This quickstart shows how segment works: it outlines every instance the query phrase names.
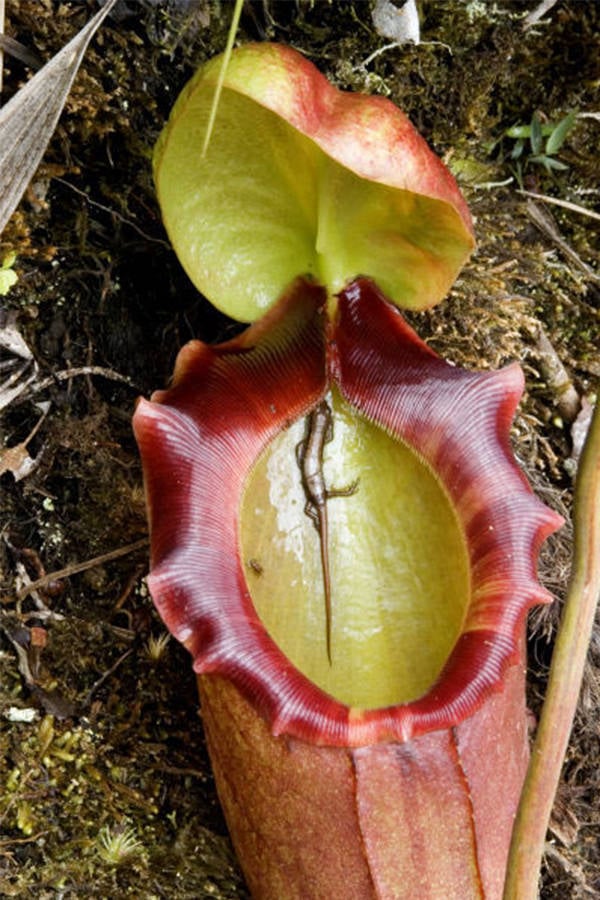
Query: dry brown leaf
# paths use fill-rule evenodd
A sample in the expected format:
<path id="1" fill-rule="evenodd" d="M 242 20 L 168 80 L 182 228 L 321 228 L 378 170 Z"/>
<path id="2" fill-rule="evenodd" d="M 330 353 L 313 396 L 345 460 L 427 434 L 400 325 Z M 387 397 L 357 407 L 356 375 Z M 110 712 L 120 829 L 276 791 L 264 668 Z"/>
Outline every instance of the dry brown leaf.
<path id="1" fill-rule="evenodd" d="M 22 442 L 18 444 L 0 451 L 0 476 L 9 471 L 13 474 L 15 481 L 19 481 L 31 474 L 39 464 L 42 450 L 36 458 L 31 457 L 27 450 L 27 445 L 37 432 L 49 410 L 50 403 L 37 404 L 42 410 L 42 415 L 26 439 Z"/>

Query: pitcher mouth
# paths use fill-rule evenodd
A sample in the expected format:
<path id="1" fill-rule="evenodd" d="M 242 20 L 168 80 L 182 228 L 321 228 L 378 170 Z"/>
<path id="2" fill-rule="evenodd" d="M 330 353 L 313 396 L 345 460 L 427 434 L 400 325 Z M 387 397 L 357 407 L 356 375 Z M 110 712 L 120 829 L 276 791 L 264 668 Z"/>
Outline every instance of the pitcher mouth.
<path id="1" fill-rule="evenodd" d="M 335 321 L 325 319 L 326 291 L 307 279 L 297 279 L 266 317 L 231 342 L 213 348 L 194 340 L 180 351 L 172 387 L 139 404 L 133 422 L 143 461 L 152 539 L 151 594 L 170 631 L 191 651 L 196 672 L 229 678 L 262 712 L 274 733 L 291 735 L 315 744 L 354 746 L 392 739 L 405 741 L 430 731 L 454 726 L 475 712 L 492 692 L 502 690 L 505 671 L 518 660 L 525 615 L 530 606 L 552 599 L 536 580 L 536 565 L 540 544 L 563 520 L 536 500 L 510 453 L 509 429 L 523 386 L 522 372 L 516 363 L 498 372 L 469 372 L 448 364 L 422 342 L 372 282 L 360 277 L 338 293 Z M 389 440 L 408 448 L 447 498 L 464 549 L 467 575 L 464 590 L 460 622 L 439 670 L 423 693 L 407 702 L 368 706 L 338 700 L 284 652 L 285 641 L 268 627 L 248 569 L 242 508 L 258 489 L 250 475 L 259 460 L 290 425 L 300 420 L 331 392 Z M 358 509 L 366 496 L 366 489 L 347 500 Z"/>

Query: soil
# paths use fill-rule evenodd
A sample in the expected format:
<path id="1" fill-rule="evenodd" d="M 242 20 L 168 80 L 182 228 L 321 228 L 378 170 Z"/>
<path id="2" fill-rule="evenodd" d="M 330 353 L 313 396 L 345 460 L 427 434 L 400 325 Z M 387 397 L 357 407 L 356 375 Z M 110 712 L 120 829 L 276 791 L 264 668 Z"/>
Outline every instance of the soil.
<path id="1" fill-rule="evenodd" d="M 227 837 L 208 764 L 193 673 L 186 652 L 167 637 L 145 586 L 148 552 L 141 470 L 130 422 L 136 397 L 166 385 L 179 347 L 193 336 L 212 342 L 229 338 L 241 328 L 215 311 L 185 277 L 163 231 L 151 177 L 151 149 L 178 93 L 199 64 L 224 48 L 232 6 L 211 0 L 122 0 L 91 43 L 44 161 L 0 240 L 0 262 L 14 251 L 17 282 L 1 300 L 0 334 L 18 333 L 31 353 L 28 385 L 2 410 L 0 470 L 0 896 L 12 897 L 245 898 L 247 894 Z M 535 2 L 420 2 L 422 44 L 395 45 L 373 27 L 369 2 L 246 2 L 237 39 L 283 41 L 303 51 L 339 88 L 386 95 L 399 105 L 456 175 L 474 216 L 478 247 L 444 303 L 409 320 L 438 353 L 468 368 L 496 368 L 517 358 L 525 370 L 528 387 L 513 428 L 514 451 L 540 497 L 564 515 L 568 525 L 544 547 L 539 574 L 557 598 L 554 606 L 535 611 L 530 624 L 530 707 L 538 713 L 569 571 L 572 535 L 569 525 L 577 451 L 572 424 L 581 404 L 594 403 L 600 376 L 600 291 L 597 219 L 600 203 L 597 175 L 600 66 L 600 6 L 593 2 L 561 1 L 534 27 L 522 27 Z M 541 894 L 543 900 L 600 896 L 600 731 L 598 722 L 600 631 L 593 638 L 586 676 L 547 843 Z M 97 11 L 94 1 L 8 0 L 5 32 L 46 61 Z M 579 114 L 562 145 L 544 165 L 528 138 L 522 146 L 506 132 L 515 124 L 558 123 L 574 111 Z M 18 59 L 4 56 L 4 103 L 31 74 Z M 596 218 L 525 195 L 525 190 L 595 210 Z M 8 353 L 0 382 L 16 372 L 19 360 Z M 551 374 L 558 361 L 565 366 L 568 393 Z M 26 586 L 48 573 L 44 583 L 30 594 Z M 540 350 L 541 330 L 550 344 Z"/>

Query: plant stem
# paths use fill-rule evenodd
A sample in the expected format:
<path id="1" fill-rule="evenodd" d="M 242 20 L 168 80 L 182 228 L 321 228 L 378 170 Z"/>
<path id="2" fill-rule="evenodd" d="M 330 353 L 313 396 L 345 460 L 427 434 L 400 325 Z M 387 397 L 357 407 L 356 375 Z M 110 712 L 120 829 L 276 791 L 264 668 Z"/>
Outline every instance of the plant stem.
<path id="1" fill-rule="evenodd" d="M 540 867 L 548 824 L 575 713 L 600 590 L 600 403 L 597 403 L 581 458 L 576 486 L 574 510 L 574 547 L 570 585 L 554 650 L 546 697 L 513 831 L 503 900 L 536 900 Z"/>
<path id="2" fill-rule="evenodd" d="M 208 121 L 201 154 L 202 159 L 206 156 L 215 121 L 223 85 L 239 22 L 243 5 L 243 0 L 236 0 L 231 22 L 226 46 L 218 79 L 216 86 Z"/>

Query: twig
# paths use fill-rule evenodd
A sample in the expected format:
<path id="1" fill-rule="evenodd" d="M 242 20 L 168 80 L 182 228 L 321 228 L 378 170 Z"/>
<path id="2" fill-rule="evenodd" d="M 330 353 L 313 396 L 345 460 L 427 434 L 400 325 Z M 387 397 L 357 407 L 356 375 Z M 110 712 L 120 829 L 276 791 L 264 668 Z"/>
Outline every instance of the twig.
<path id="1" fill-rule="evenodd" d="M 76 367 L 58 372 L 46 377 L 45 379 L 36 382 L 30 387 L 29 394 L 37 393 L 53 385 L 57 382 L 65 381 L 77 376 L 86 375 L 97 375 L 112 380 L 118 381 L 126 384 L 134 389 L 139 390 L 128 377 L 105 367 L 91 365 L 89 366 Z"/>
<path id="2" fill-rule="evenodd" d="M 546 856 L 555 860 L 565 872 L 569 874 L 576 882 L 579 888 L 586 892 L 589 896 L 596 897 L 597 893 L 589 885 L 585 877 L 582 867 L 569 860 L 556 846 L 549 842 L 545 845 L 545 852 Z"/>
<path id="3" fill-rule="evenodd" d="M 571 423 L 576 417 L 581 407 L 581 400 L 566 369 L 541 324 L 538 330 L 536 347 L 542 373 L 547 383 L 548 387 L 556 398 L 556 402 L 559 413 L 566 422 Z"/>
<path id="4" fill-rule="evenodd" d="M 108 368 L 94 365 L 70 368 L 50 375 L 41 380 L 37 380 L 38 368 L 26 379 L 22 381 L 9 391 L 10 383 L 23 373 L 30 364 L 26 363 L 19 371 L 14 373 L 4 384 L 0 385 L 0 410 L 12 403 L 22 403 L 28 400 L 34 395 L 60 382 L 83 375 L 87 376 L 92 375 L 102 377 L 125 384 L 140 394 L 143 390 L 128 377 Z"/>
<path id="5" fill-rule="evenodd" d="M 82 704 L 84 708 L 89 705 L 94 694 L 102 685 L 133 652 L 135 648 L 131 647 L 123 653 L 111 667 L 106 671 L 102 675 L 92 686 L 88 692 Z"/>
<path id="6" fill-rule="evenodd" d="M 400 47 L 400 44 L 396 40 L 380 47 L 373 52 L 359 64 L 353 67 L 353 71 L 358 71 L 365 68 L 378 57 L 389 50 Z"/>
<path id="7" fill-rule="evenodd" d="M 22 838 L 9 838 L 0 841 L 0 847 L 9 847 L 13 845 L 20 845 L 29 843 L 33 843 L 50 832 L 46 831 L 41 831 L 31 836 Z"/>
<path id="8" fill-rule="evenodd" d="M 492 181 L 477 183 L 473 185 L 473 190 L 488 190 L 509 185 L 514 181 L 513 175 L 501 181 Z"/>
<path id="9" fill-rule="evenodd" d="M 21 600 L 33 591 L 37 590 L 46 586 L 50 581 L 57 580 L 79 573 L 95 566 L 121 557 L 144 547 L 148 545 L 148 539 L 144 538 L 137 541 L 83 562 L 70 565 L 54 572 L 49 573 L 25 586 L 17 593 L 18 600 Z"/>
<path id="10" fill-rule="evenodd" d="M 19 60 L 37 72 L 43 65 L 42 60 L 33 52 L 18 41 L 6 34 L 4 30 L 5 18 L 5 0 L 0 0 L 0 94 L 1 96 L 3 85 L 3 55 L 6 53 Z"/>
<path id="11" fill-rule="evenodd" d="M 33 582 L 30 577 L 23 562 L 17 560 L 16 567 L 17 573 L 20 578 L 23 585 L 17 593 L 17 612 L 23 619 L 24 617 L 21 611 L 21 603 L 23 598 L 30 595 L 35 605 L 35 618 L 59 621 L 63 620 L 64 616 L 53 611 L 46 603 L 34 586 L 38 582 Z"/>
<path id="12" fill-rule="evenodd" d="M 354 66 L 351 71 L 356 72 L 365 70 L 367 66 L 382 54 L 392 49 L 399 49 L 403 45 L 397 41 L 392 42 L 384 45 L 373 52 L 361 62 Z M 419 41 L 419 46 L 440 46 L 447 50 L 451 56 L 453 55 L 452 48 L 446 43 L 439 41 Z"/>
<path id="13" fill-rule="evenodd" d="M 145 232 L 133 221 L 124 216 L 116 210 L 90 198 L 87 193 L 62 177 L 55 177 L 53 180 L 67 187 L 80 196 L 84 198 L 89 205 L 109 214 L 117 220 L 130 227 L 145 240 L 169 248 L 170 246 L 165 240 L 151 236 Z"/>
<path id="14" fill-rule="evenodd" d="M 117 612 L 122 610 L 123 605 L 124 606 L 132 592 L 145 567 L 143 566 L 138 566 L 131 575 L 116 602 L 113 608 L 113 615 Z"/>
<path id="15" fill-rule="evenodd" d="M 33 371 L 26 375 L 27 371 L 32 364 L 32 360 L 26 360 L 19 368 L 15 369 L 12 373 L 0 386 L 0 411 L 15 402 L 20 395 L 24 393 L 30 384 L 35 381 L 37 374 L 37 366 L 33 362 Z"/>
<path id="16" fill-rule="evenodd" d="M 572 261 L 589 280 L 600 283 L 600 276 L 595 273 L 579 256 L 573 248 L 562 238 L 554 221 L 552 216 L 535 203 L 532 198 L 528 198 L 526 206 L 527 212 L 530 217 L 536 226 L 554 242 L 563 253 L 567 257 Z"/>
<path id="17" fill-rule="evenodd" d="M 600 221 L 600 214 L 595 212 L 575 203 L 550 196 L 528 191 L 520 188 L 517 192 L 523 195 L 540 200 L 546 203 L 556 205 L 574 212 L 587 216 L 596 220 Z"/>
<path id="18" fill-rule="evenodd" d="M 557 0 L 541 0 L 537 7 L 527 15 L 523 23 L 523 31 L 535 24 L 556 4 Z"/>
<path id="19" fill-rule="evenodd" d="M 204 771 L 192 768 L 185 768 L 173 766 L 157 764 L 158 765 L 148 765 L 145 767 L 151 771 L 162 772 L 166 774 L 171 774 L 184 777 L 189 776 L 205 780 L 207 775 Z"/>
<path id="20" fill-rule="evenodd" d="M 571 578 L 561 624 L 554 649 L 546 697 L 513 831 L 503 900 L 536 900 L 540 866 L 548 824 L 575 713 L 600 592 L 600 403 L 594 413 L 580 462 L 576 486 L 574 512 L 574 545 Z"/>
<path id="21" fill-rule="evenodd" d="M 34 53 L 18 41 L 11 37 L 5 34 L 0 29 L 0 54 L 4 52 L 18 60 L 37 72 L 43 65 L 42 60 Z M 0 0 L 0 13 L 1 11 L 1 6 L 4 0 Z"/>

